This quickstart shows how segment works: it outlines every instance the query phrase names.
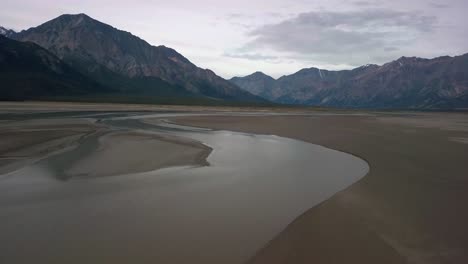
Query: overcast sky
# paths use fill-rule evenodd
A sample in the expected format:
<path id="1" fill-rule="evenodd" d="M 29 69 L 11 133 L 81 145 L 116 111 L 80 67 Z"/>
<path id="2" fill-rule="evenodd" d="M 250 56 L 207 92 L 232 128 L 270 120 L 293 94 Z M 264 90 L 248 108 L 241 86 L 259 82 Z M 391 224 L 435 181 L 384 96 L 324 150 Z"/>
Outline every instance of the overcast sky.
<path id="1" fill-rule="evenodd" d="M 123 30 L 129 31 L 154 45 L 164 45 L 174 48 L 200 67 L 209 68 L 225 78 L 246 75 L 256 71 L 262 71 L 274 77 L 292 73 L 302 68 L 317 67 L 324 69 L 347 69 L 370 63 L 381 64 L 402 56 L 434 57 L 444 55 L 458 55 L 468 52 L 468 0 L 377 0 L 359 1 L 331 0 L 325 1 L 303 0 L 165 0 L 136 0 L 130 1 L 108 0 L 73 0 L 65 1 L 43 0 L 2 0 L 0 7 L 0 26 L 20 30 L 35 26 L 65 13 L 85 13 L 94 18 Z"/>

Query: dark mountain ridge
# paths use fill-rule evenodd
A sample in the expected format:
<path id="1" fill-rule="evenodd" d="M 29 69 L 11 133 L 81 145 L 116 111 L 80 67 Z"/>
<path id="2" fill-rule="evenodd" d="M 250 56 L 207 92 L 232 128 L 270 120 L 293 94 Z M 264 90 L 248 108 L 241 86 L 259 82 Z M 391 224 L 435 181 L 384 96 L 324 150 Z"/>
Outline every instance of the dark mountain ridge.
<path id="1" fill-rule="evenodd" d="M 380 66 L 376 65 L 366 65 L 351 70 L 331 71 L 315 68 L 303 69 L 293 74 L 284 76 L 276 80 L 271 81 L 269 76 L 256 77 L 268 80 L 268 85 L 258 85 L 259 81 L 251 75 L 244 77 L 234 77 L 231 81 L 246 90 L 275 102 L 282 103 L 354 108 L 468 108 L 468 54 L 454 57 L 446 56 L 428 59 L 413 57 L 403 57 Z"/>
<path id="2" fill-rule="evenodd" d="M 14 30 L 5 28 L 0 26 L 0 34 L 1 36 L 10 37 L 15 34 L 17 33 Z"/>
<path id="3" fill-rule="evenodd" d="M 104 93 L 109 91 L 93 80 L 88 78 L 74 69 L 47 50 L 33 43 L 16 41 L 0 35 L 0 78 L 2 85 L 0 96 L 0 100 L 20 100 L 42 98 L 56 96 L 80 96 L 92 93 Z"/>
<path id="4" fill-rule="evenodd" d="M 277 90 L 276 84 L 276 80 L 269 76 L 261 72 L 257 72 L 245 77 L 235 77 L 230 80 L 232 82 L 244 89 L 255 95 L 260 96 L 264 98 L 274 98 L 274 95 L 272 93 L 276 88 Z"/>
<path id="5" fill-rule="evenodd" d="M 20 41 L 27 41 L 35 43 L 48 50 L 69 65 L 103 85 L 126 93 L 177 96 L 201 97 L 222 100 L 265 102 L 262 98 L 255 96 L 218 76 L 209 70 L 199 68 L 173 49 L 163 46 L 153 46 L 128 32 L 123 31 L 98 21 L 84 14 L 76 15 L 62 15 L 37 27 L 31 28 L 12 35 L 10 37 Z"/>

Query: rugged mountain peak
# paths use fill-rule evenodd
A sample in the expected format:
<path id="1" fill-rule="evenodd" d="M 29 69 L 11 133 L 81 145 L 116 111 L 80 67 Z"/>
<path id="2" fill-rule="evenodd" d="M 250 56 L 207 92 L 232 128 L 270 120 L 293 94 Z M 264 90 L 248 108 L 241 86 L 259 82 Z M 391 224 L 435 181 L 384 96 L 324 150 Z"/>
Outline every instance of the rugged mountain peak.
<path id="1" fill-rule="evenodd" d="M 210 71 L 199 68 L 173 49 L 163 46 L 153 46 L 144 40 L 125 31 L 120 30 L 92 18 L 85 14 L 66 14 L 51 20 L 37 27 L 20 32 L 13 37 L 18 40 L 33 42 L 47 49 L 66 62 L 84 73 L 101 79 L 106 78 L 105 84 L 115 86 L 114 77 L 108 77 L 116 74 L 125 78 L 146 80 L 156 78 L 195 95 L 233 100 L 260 101 L 265 101 L 248 93 Z M 132 89 L 134 84 L 130 80 L 126 88 Z M 151 85 L 151 89 L 159 89 L 159 87 Z"/>
<path id="2" fill-rule="evenodd" d="M 274 97 L 272 93 L 276 88 L 276 80 L 270 76 L 263 73 L 263 72 L 258 71 L 244 77 L 234 77 L 230 79 L 230 82 L 241 87 L 245 90 L 255 95 L 257 95 L 267 99 Z"/>
<path id="3" fill-rule="evenodd" d="M 314 72 L 318 71 L 318 68 L 312 67 L 308 68 L 305 68 L 301 69 L 295 73 L 293 74 L 302 74 Z"/>
<path id="4" fill-rule="evenodd" d="M 296 78 L 304 78 L 311 79 L 309 78 L 320 80 L 324 80 L 327 75 L 329 71 L 327 70 L 320 69 L 315 67 L 310 67 L 312 68 L 306 68 L 302 69 L 291 75 L 289 76 L 292 76 Z M 283 76 L 283 77 L 279 79 L 284 79 L 285 76 Z"/>
<path id="5" fill-rule="evenodd" d="M 325 72 L 328 70 L 320 69 L 315 67 L 311 67 L 309 68 L 305 68 L 300 70 L 295 73 L 296 74 L 309 74 L 313 73 L 320 74 L 320 72 Z"/>
<path id="6" fill-rule="evenodd" d="M 394 70 L 399 71 L 403 70 L 409 66 L 413 65 L 418 62 L 416 57 L 407 57 L 403 56 L 395 60 L 389 62 L 382 65 L 382 71 L 391 69 Z"/>
<path id="7" fill-rule="evenodd" d="M 358 69 L 362 69 L 371 68 L 380 67 L 376 64 L 367 64 L 363 65 L 357 68 Z"/>
<path id="8" fill-rule="evenodd" d="M 177 64 L 184 67 L 195 67 L 185 58 L 174 50 L 163 46 L 155 47 L 128 32 L 120 30 L 92 18 L 85 14 L 65 14 L 49 21 L 35 28 L 31 28 L 18 34 L 16 38 L 23 41 L 32 41 L 50 50 L 63 59 L 67 60 L 70 56 L 82 63 L 97 63 L 113 71 L 130 77 L 139 76 L 153 76 L 159 74 L 161 69 L 155 69 L 152 64 L 159 64 L 163 59 L 166 63 Z"/>
<path id="9" fill-rule="evenodd" d="M 252 74 L 250 75 L 255 76 L 265 76 L 263 77 L 267 76 L 269 76 L 264 73 L 260 71 L 257 71 Z"/>
<path id="10" fill-rule="evenodd" d="M 32 31 L 35 33 L 46 33 L 50 34 L 52 33 L 56 35 L 62 33 L 69 31 L 75 31 L 80 30 L 79 34 L 80 33 L 88 33 L 93 31 L 100 34 L 112 32 L 114 30 L 126 33 L 133 36 L 131 33 L 119 30 L 107 24 L 94 19 L 83 13 L 78 14 L 64 14 L 59 16 L 36 27 L 20 32 L 18 37 L 21 37 Z"/>
<path id="11" fill-rule="evenodd" d="M 410 65 L 423 62 L 428 61 L 428 59 L 421 58 L 413 56 L 414 57 L 409 57 L 403 56 L 401 57 L 395 61 L 394 61 L 391 63 L 396 63 L 402 66 L 410 64 Z"/>
<path id="12" fill-rule="evenodd" d="M 55 19 L 65 19 L 79 21 L 83 20 L 92 21 L 98 21 L 93 19 L 92 18 L 84 13 L 80 13 L 76 14 L 65 14 L 61 15 Z"/>
<path id="13" fill-rule="evenodd" d="M 81 14 L 65 14 L 58 17 L 46 23 L 63 23 L 67 24 L 71 26 L 80 26 L 88 24 L 101 24 L 106 25 L 103 23 L 93 19 L 87 15 L 83 13 L 79 13 Z"/>
<path id="14" fill-rule="evenodd" d="M 0 35 L 7 37 L 11 37 L 13 35 L 17 33 L 14 30 L 5 28 L 5 27 L 0 26 Z"/>
<path id="15" fill-rule="evenodd" d="M 67 61 L 72 64 L 83 64 L 96 63 L 101 65 L 116 73 L 125 75 L 130 77 L 153 76 L 159 77 L 173 83 L 169 76 L 160 76 L 169 73 L 161 68 L 169 68 L 176 65 L 184 70 L 197 68 L 190 61 L 173 49 L 163 46 L 153 46 L 140 38 L 128 32 L 120 30 L 92 18 L 85 14 L 65 14 L 42 24 L 40 26 L 23 31 L 16 35 L 15 38 L 22 41 L 29 41 L 34 42 L 45 48 L 50 50 L 62 59 L 68 60 L 72 57 L 74 61 Z"/>
<path id="16" fill-rule="evenodd" d="M 258 80 L 263 79 L 270 80 L 274 80 L 274 78 L 260 71 L 257 71 L 249 75 L 242 77 L 235 77 L 232 79 L 237 78 L 245 78 L 253 80 Z"/>

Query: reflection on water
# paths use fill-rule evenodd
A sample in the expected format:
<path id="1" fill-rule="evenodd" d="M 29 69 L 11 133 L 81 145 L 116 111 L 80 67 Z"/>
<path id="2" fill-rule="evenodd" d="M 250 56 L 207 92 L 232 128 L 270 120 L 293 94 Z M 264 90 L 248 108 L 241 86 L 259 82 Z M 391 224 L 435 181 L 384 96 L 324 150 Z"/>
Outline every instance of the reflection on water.
<path id="1" fill-rule="evenodd" d="M 2 263 L 88 263 L 241 263 L 253 254 L 301 213 L 361 178 L 368 170 L 367 164 L 354 156 L 300 141 L 274 136 L 237 133 L 226 131 L 211 131 L 187 130 L 182 126 L 145 124 L 136 119 L 104 119 L 100 122 L 124 129 L 140 129 L 161 133 L 169 133 L 198 140 L 212 147 L 213 151 L 209 158 L 210 167 L 179 167 L 138 174 L 89 179 L 72 179 L 68 181 L 58 181 L 51 177 L 55 170 L 42 164 L 58 164 L 44 161 L 35 167 L 27 167 L 0 181 L 0 218 L 3 222 L 0 226 L 0 259 Z M 66 162 L 77 153 L 73 151 L 67 154 Z"/>

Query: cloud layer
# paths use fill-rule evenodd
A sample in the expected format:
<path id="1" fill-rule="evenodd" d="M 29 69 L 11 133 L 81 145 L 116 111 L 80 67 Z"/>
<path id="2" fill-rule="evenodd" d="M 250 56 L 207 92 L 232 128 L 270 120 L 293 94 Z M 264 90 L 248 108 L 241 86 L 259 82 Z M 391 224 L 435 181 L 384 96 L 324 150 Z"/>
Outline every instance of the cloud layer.
<path id="1" fill-rule="evenodd" d="M 358 65 L 373 61 L 384 61 L 394 57 L 394 53 L 408 45 L 432 33 L 438 22 L 437 17 L 420 14 L 416 12 L 407 12 L 373 8 L 347 12 L 317 11 L 302 13 L 293 18 L 274 24 L 265 25 L 249 32 L 248 35 L 253 38 L 241 50 L 260 50 L 269 49 L 281 52 L 289 53 L 296 57 L 301 54 L 305 59 L 323 63 Z"/>

